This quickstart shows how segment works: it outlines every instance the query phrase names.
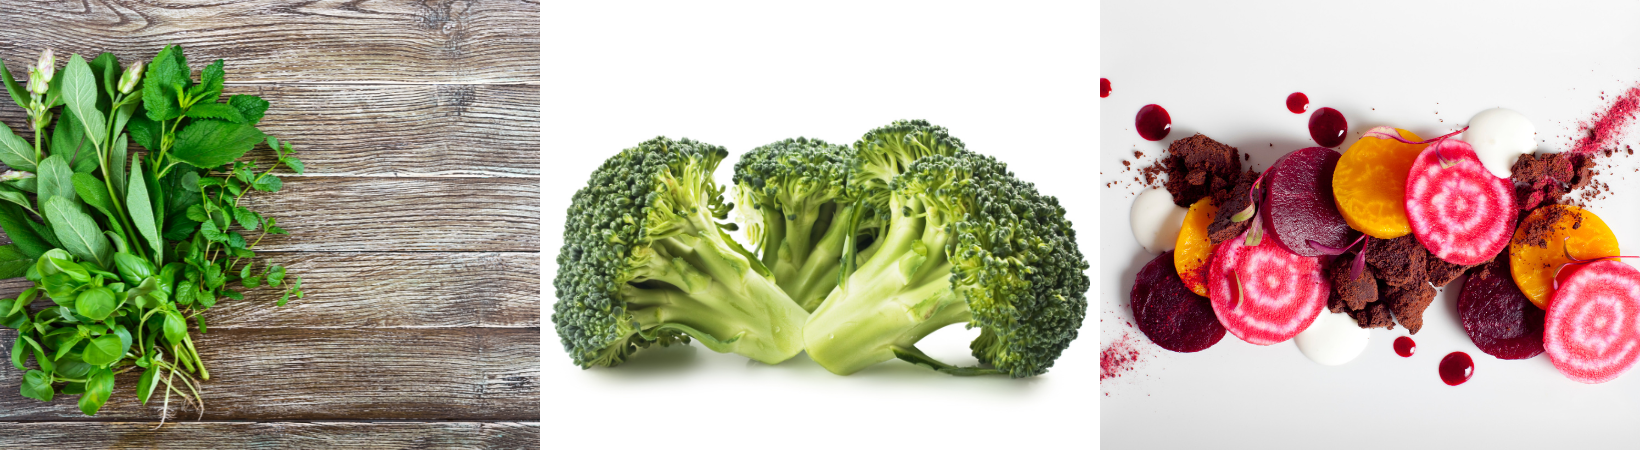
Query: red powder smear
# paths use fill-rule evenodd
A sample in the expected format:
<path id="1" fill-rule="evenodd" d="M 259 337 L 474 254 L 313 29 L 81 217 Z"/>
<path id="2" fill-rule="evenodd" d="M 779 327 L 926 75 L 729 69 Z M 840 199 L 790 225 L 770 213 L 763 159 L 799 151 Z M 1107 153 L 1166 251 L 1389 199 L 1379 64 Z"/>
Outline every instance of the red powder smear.
<path id="1" fill-rule="evenodd" d="M 1121 337 L 1101 351 L 1101 382 L 1110 378 L 1114 378 L 1131 371 L 1136 367 L 1141 355 L 1130 335 L 1124 333 Z"/>
<path id="2" fill-rule="evenodd" d="M 1614 103 L 1606 110 L 1597 114 L 1592 121 L 1583 124 L 1584 135 L 1570 153 L 1577 154 L 1590 154 L 1612 146 L 1621 135 L 1625 127 L 1635 118 L 1636 112 L 1640 112 L 1640 86 L 1631 88 L 1618 97 Z"/>

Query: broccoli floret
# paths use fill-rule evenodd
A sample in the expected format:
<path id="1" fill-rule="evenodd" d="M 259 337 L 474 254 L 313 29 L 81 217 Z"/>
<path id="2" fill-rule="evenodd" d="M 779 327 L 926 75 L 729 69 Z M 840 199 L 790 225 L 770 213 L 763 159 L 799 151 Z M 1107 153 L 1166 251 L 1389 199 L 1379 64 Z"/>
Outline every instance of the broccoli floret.
<path id="1" fill-rule="evenodd" d="M 761 255 L 761 262 L 770 269 L 782 290 L 807 311 L 813 311 L 839 281 L 838 273 L 847 243 L 854 237 L 856 242 L 869 242 L 870 226 L 852 218 L 861 208 L 844 190 L 846 177 L 854 157 L 854 151 L 849 147 L 830 144 L 816 139 L 799 138 L 785 140 L 757 148 L 743 155 L 735 167 L 736 192 L 741 204 L 739 212 L 747 236 Z"/>
<path id="2" fill-rule="evenodd" d="M 554 283 L 558 297 L 552 319 L 567 353 L 582 368 L 617 365 L 638 349 L 654 344 L 687 343 L 692 338 L 714 351 L 735 353 L 773 365 L 802 351 L 801 328 L 808 314 L 777 287 L 768 269 L 725 233 L 737 228 L 724 220 L 734 204 L 723 202 L 724 188 L 713 181 L 713 173 L 727 153 L 723 148 L 685 139 L 674 141 L 663 137 L 650 140 L 612 157 L 593 173 L 586 187 L 575 193 L 569 210 Z"/>
<path id="3" fill-rule="evenodd" d="M 1018 180 L 998 160 L 958 149 L 949 155 L 930 154 L 911 161 L 887 186 L 888 221 L 875 250 L 812 314 L 803 331 L 809 357 L 836 374 L 848 374 L 895 357 L 957 375 L 1004 374 L 1020 378 L 1044 373 L 1071 342 L 1086 315 L 1087 262 L 1075 244 L 1075 234 L 1056 199 L 1037 192 L 1034 185 Z M 986 367 L 957 367 L 934 360 L 916 348 L 915 343 L 934 331 L 959 322 L 983 330 L 971 346 L 972 352 Z"/>

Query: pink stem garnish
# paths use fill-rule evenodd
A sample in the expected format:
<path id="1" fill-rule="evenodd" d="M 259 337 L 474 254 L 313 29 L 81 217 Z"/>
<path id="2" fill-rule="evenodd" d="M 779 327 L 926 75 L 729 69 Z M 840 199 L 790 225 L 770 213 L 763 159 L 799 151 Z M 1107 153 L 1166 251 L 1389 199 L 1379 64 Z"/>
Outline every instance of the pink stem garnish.
<path id="1" fill-rule="evenodd" d="M 1556 268 L 1555 274 L 1552 283 L 1553 289 L 1558 290 L 1558 279 L 1561 272 L 1568 266 L 1585 264 L 1603 260 L 1618 260 L 1622 258 L 1640 258 L 1640 255 L 1626 255 L 1604 256 L 1586 259 L 1582 259 L 1571 256 L 1565 242 L 1569 240 L 1569 236 L 1563 238 L 1563 255 L 1572 262 L 1565 263 Z"/>
<path id="2" fill-rule="evenodd" d="M 1395 133 L 1373 130 L 1368 132 L 1367 136 L 1390 139 L 1392 139 L 1403 143 L 1416 145 L 1421 144 L 1434 144 L 1437 155 L 1443 168 L 1451 167 L 1457 163 L 1446 158 L 1440 148 L 1439 142 L 1468 130 L 1468 126 L 1458 130 L 1435 138 L 1422 141 L 1411 141 L 1401 137 Z"/>
<path id="3" fill-rule="evenodd" d="M 1364 269 L 1364 256 L 1366 252 L 1366 246 L 1363 244 L 1367 236 L 1363 234 L 1350 244 L 1345 247 L 1341 248 L 1330 247 L 1313 240 L 1306 240 L 1309 246 L 1316 250 L 1329 255 L 1340 255 L 1348 251 L 1358 244 L 1362 244 L 1362 248 L 1355 257 L 1351 267 L 1350 277 L 1352 280 L 1358 278 Z"/>

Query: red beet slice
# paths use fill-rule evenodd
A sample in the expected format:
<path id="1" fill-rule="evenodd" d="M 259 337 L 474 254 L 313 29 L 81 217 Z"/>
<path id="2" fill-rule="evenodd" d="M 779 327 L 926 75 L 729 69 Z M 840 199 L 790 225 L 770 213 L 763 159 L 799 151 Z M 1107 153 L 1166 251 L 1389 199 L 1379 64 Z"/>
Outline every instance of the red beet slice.
<path id="1" fill-rule="evenodd" d="M 1546 318 L 1544 342 L 1545 351 L 1556 368 L 1564 375 L 1576 381 L 1592 384 L 1610 381 L 1631 368 L 1640 354 L 1640 271 L 1620 261 L 1601 260 L 1577 266 L 1567 266 L 1558 278 L 1560 285 L 1551 298 Z"/>
<path id="2" fill-rule="evenodd" d="M 1309 147 L 1292 152 L 1280 158 L 1265 175 L 1264 185 L 1266 192 L 1264 205 L 1260 209 L 1267 229 L 1286 250 L 1303 257 L 1317 257 L 1326 253 L 1310 245 L 1309 240 L 1333 248 L 1343 248 L 1352 243 L 1356 235 L 1338 211 L 1332 191 L 1332 179 L 1340 154 L 1334 150 L 1322 147 Z"/>
<path id="3" fill-rule="evenodd" d="M 1245 233 L 1220 245 L 1211 258 L 1208 282 L 1213 309 L 1222 324 L 1233 334 L 1247 342 L 1258 345 L 1269 345 L 1288 340 L 1308 327 L 1325 306 L 1330 287 L 1323 274 L 1319 258 L 1299 256 L 1283 248 L 1272 239 L 1266 238 L 1257 246 L 1247 247 Z"/>
<path id="4" fill-rule="evenodd" d="M 1544 312 L 1529 301 L 1514 282 L 1505 264 L 1493 263 L 1483 268 L 1486 276 L 1479 272 L 1471 275 L 1464 284 L 1458 302 L 1458 312 L 1466 333 L 1480 350 L 1499 359 L 1511 360 L 1528 359 L 1544 352 Z"/>
<path id="5" fill-rule="evenodd" d="M 1479 264 L 1493 258 L 1506 246 L 1514 230 L 1512 226 L 1514 207 L 1512 183 L 1493 175 L 1479 162 L 1470 144 L 1456 139 L 1445 139 L 1426 148 L 1413 163 L 1408 178 L 1405 198 L 1409 222 L 1415 236 L 1435 256 L 1452 264 L 1463 265 Z M 1451 165 L 1443 168 L 1442 158 Z"/>
<path id="6" fill-rule="evenodd" d="M 1195 294 L 1182 282 L 1175 268 L 1172 251 L 1168 251 L 1154 259 L 1138 272 L 1130 297 L 1130 302 L 1138 327 L 1151 341 L 1168 350 L 1184 353 L 1196 352 L 1209 348 L 1221 340 L 1225 334 L 1225 329 L 1216 317 L 1209 299 Z"/>

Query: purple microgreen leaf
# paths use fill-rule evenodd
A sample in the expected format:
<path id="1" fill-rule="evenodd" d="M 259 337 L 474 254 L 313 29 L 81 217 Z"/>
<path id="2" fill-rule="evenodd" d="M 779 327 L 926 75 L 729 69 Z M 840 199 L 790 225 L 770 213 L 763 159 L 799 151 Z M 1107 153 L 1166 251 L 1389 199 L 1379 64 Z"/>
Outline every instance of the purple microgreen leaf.
<path id="1" fill-rule="evenodd" d="M 1351 280 L 1358 280 L 1364 270 L 1365 264 L 1365 255 L 1366 251 L 1363 245 L 1363 249 L 1357 253 L 1351 266 L 1350 276 Z"/>
<path id="2" fill-rule="evenodd" d="M 1307 244 L 1313 249 L 1322 253 L 1335 256 L 1340 255 L 1348 251 L 1348 247 L 1342 248 L 1330 247 L 1314 240 L 1307 240 Z"/>

